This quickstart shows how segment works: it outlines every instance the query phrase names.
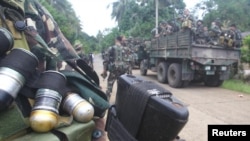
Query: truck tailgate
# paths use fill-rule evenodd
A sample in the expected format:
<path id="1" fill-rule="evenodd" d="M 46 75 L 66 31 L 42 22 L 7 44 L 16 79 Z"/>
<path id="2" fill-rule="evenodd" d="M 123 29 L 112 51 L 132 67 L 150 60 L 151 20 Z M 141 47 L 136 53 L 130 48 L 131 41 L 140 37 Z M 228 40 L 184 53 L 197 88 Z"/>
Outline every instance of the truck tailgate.
<path id="1" fill-rule="evenodd" d="M 212 47 L 196 46 L 192 46 L 190 49 L 190 59 L 202 64 L 217 65 L 228 65 L 232 64 L 236 62 L 240 59 L 240 49 L 224 48 L 220 47 L 216 47 L 210 46 Z"/>

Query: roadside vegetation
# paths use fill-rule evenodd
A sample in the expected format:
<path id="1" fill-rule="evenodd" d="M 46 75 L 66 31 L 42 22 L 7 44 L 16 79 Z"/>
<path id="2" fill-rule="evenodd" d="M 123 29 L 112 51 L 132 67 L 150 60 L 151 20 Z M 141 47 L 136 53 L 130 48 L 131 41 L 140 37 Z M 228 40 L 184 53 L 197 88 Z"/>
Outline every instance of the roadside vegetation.
<path id="1" fill-rule="evenodd" d="M 231 79 L 224 81 L 224 82 L 221 87 L 223 88 L 232 90 L 245 93 L 248 94 L 250 94 L 250 86 L 249 82 L 246 82 L 242 80 L 238 79 Z"/>
<path id="2" fill-rule="evenodd" d="M 221 87 L 224 88 L 228 89 L 245 93 L 250 94 L 250 74 L 247 74 L 245 75 L 241 73 L 238 73 L 237 75 L 228 80 L 224 81 L 224 82 Z M 241 49 L 241 65 L 239 67 L 239 72 L 243 72 L 244 69 L 250 69 L 250 36 L 246 36 L 243 40 L 243 44 L 244 44 L 242 48 Z"/>

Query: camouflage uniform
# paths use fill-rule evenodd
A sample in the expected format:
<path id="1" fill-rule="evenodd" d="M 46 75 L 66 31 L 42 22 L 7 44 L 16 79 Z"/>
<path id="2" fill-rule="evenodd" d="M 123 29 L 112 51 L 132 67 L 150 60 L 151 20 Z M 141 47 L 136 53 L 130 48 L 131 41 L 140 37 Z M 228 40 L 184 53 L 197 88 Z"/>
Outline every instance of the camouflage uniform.
<path id="1" fill-rule="evenodd" d="M 195 42 L 200 44 L 204 44 L 205 42 L 205 34 L 203 22 L 204 21 L 198 20 L 196 24 L 195 35 Z"/>
<path id="2" fill-rule="evenodd" d="M 241 31 L 238 29 L 237 28 L 235 24 L 232 24 L 230 27 L 230 31 L 232 35 L 233 39 L 233 47 L 240 48 L 242 45 L 242 40 Z"/>
<path id="3" fill-rule="evenodd" d="M 127 47 L 122 46 L 120 45 L 116 45 L 110 48 L 109 47 L 108 54 L 109 60 L 108 69 L 110 73 L 109 74 L 107 82 L 108 82 L 107 86 L 107 90 L 106 93 L 109 97 L 112 91 L 113 87 L 113 85 L 116 79 L 121 75 L 129 72 L 129 66 L 130 68 L 129 59 L 129 55 L 126 53 L 131 50 Z"/>
<path id="4" fill-rule="evenodd" d="M 210 34 L 211 39 L 211 43 L 214 45 L 217 45 L 218 43 L 219 38 L 221 33 L 222 33 L 222 30 L 220 26 L 219 22 L 215 21 L 217 22 L 212 22 Z"/>
<path id="5" fill-rule="evenodd" d="M 193 27 L 193 23 L 194 19 L 192 15 L 191 15 L 189 10 L 187 9 L 186 8 L 183 12 L 182 19 L 181 17 L 182 23 L 182 28 L 185 29 L 192 29 Z"/>
<path id="6" fill-rule="evenodd" d="M 25 2 L 24 9 L 27 26 L 25 33 L 30 49 L 31 53 L 32 52 L 38 57 L 40 65 L 39 66 L 41 71 L 50 69 L 57 70 L 59 69 L 57 63 L 61 63 L 64 60 L 71 59 L 80 58 L 75 50 L 68 40 L 65 37 L 60 30 L 55 21 L 48 11 L 38 2 L 34 0 L 25 0 Z"/>

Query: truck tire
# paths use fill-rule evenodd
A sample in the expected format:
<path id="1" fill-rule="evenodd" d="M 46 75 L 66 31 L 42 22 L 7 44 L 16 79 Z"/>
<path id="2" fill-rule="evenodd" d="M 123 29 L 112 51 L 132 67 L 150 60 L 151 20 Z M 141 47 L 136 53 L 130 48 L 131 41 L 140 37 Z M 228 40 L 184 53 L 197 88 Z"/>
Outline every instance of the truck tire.
<path id="1" fill-rule="evenodd" d="M 173 63 L 169 66 L 167 75 L 169 87 L 170 86 L 174 88 L 179 88 L 183 86 L 182 76 L 182 72 L 181 65 L 177 63 Z"/>
<path id="2" fill-rule="evenodd" d="M 160 62 L 157 67 L 157 77 L 158 81 L 162 83 L 166 83 L 167 81 L 168 66 L 169 65 L 165 62 Z"/>
<path id="3" fill-rule="evenodd" d="M 142 76 L 146 76 L 147 74 L 147 67 L 145 65 L 145 60 L 142 60 L 140 63 L 140 73 Z"/>
<path id="4" fill-rule="evenodd" d="M 214 75 L 210 76 L 206 76 L 204 82 L 205 86 L 214 87 L 219 87 L 223 82 L 223 80 L 220 80 L 218 75 Z"/>

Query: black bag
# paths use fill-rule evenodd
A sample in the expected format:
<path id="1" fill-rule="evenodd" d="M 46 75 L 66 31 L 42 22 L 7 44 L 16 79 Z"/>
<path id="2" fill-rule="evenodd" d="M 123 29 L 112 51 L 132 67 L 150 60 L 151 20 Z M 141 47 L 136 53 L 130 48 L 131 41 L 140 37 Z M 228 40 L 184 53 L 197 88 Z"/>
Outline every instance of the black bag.
<path id="1" fill-rule="evenodd" d="M 110 140 L 113 141 L 120 140 L 122 136 L 124 141 L 132 141 L 136 140 L 141 141 L 171 141 L 177 138 L 180 131 L 184 127 L 188 120 L 189 113 L 187 109 L 182 102 L 175 98 L 172 93 L 160 86 L 153 82 L 149 81 L 145 81 L 144 79 L 134 76 L 125 74 L 119 77 L 117 82 L 118 86 L 117 91 L 115 106 L 109 109 L 106 127 Z M 121 128 L 119 131 L 118 127 Z"/>

